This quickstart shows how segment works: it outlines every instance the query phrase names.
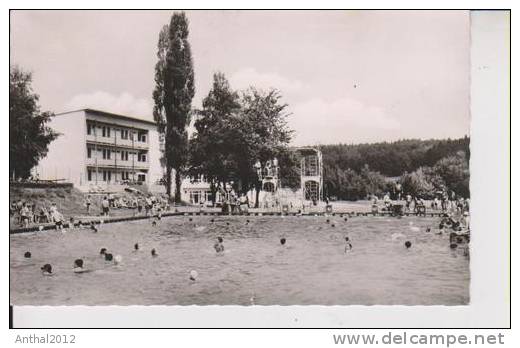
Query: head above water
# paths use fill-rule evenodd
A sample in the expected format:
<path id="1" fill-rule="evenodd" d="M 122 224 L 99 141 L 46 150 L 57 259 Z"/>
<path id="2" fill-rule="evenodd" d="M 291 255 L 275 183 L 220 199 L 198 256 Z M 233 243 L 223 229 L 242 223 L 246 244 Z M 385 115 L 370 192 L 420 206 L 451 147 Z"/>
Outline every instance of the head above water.
<path id="1" fill-rule="evenodd" d="M 412 245 L 413 244 L 409 241 L 406 241 L 405 244 L 405 246 L 407 249 L 411 247 Z"/>
<path id="2" fill-rule="evenodd" d="M 286 238 L 281 238 L 280 241 L 281 245 L 285 245 L 286 241 Z"/>
<path id="3" fill-rule="evenodd" d="M 138 243 L 135 243 L 134 245 L 134 249 L 137 250 L 139 249 L 139 247 Z"/>
<path id="4" fill-rule="evenodd" d="M 345 239 L 346 242 L 350 242 L 350 240 L 348 236 L 346 236 Z"/>
<path id="5" fill-rule="evenodd" d="M 105 248 L 101 248 L 100 251 L 100 255 L 102 255 L 106 254 L 107 249 Z"/>
<path id="6" fill-rule="evenodd" d="M 451 243 L 450 246 L 451 249 L 455 249 L 459 246 L 455 243 Z"/>
<path id="7" fill-rule="evenodd" d="M 217 236 L 217 239 L 219 243 L 223 243 L 223 238 L 219 236 L 218 238 Z"/>
<path id="8" fill-rule="evenodd" d="M 82 259 L 76 259 L 74 262 L 74 266 L 75 268 L 80 267 L 78 268 L 83 268 L 83 265 L 84 263 Z"/>
<path id="9" fill-rule="evenodd" d="M 24 257 L 27 258 L 31 258 L 31 252 L 28 251 L 24 253 Z"/>
<path id="10" fill-rule="evenodd" d="M 154 247 L 151 251 L 151 255 L 153 256 L 157 256 L 157 253 L 155 248 Z"/>
<path id="11" fill-rule="evenodd" d="M 41 267 L 41 270 L 45 273 L 47 273 L 51 274 L 52 272 L 52 266 L 49 264 L 45 264 L 45 265 Z"/>
<path id="12" fill-rule="evenodd" d="M 112 261 L 113 259 L 113 255 L 110 253 L 105 253 L 105 260 L 108 261 Z"/>

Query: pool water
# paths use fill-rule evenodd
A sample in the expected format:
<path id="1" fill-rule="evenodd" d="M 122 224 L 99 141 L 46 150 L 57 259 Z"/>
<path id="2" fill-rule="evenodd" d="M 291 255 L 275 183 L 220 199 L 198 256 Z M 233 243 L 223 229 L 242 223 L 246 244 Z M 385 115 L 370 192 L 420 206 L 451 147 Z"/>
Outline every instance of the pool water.
<path id="1" fill-rule="evenodd" d="M 449 249 L 449 235 L 436 235 L 439 218 L 413 217 L 394 218 L 386 217 L 353 217 L 346 221 L 338 216 L 328 217 L 221 217 L 201 216 L 164 218 L 155 227 L 148 220 L 103 224 L 96 234 L 89 229 L 67 229 L 66 233 L 51 231 L 10 236 L 10 302 L 17 305 L 309 305 L 462 305 L 469 303 L 469 260 L 460 249 Z M 98 253 L 103 246 L 112 254 L 123 256 L 120 265 L 105 261 Z M 86 273 L 73 273 L 73 263 L 76 258 L 84 258 Z M 224 238 L 225 253 L 217 254 L 213 247 L 218 235 Z M 47 262 L 53 266 L 53 276 L 43 276 L 39 268 Z M 353 249 L 345 253 L 345 236 L 349 236 Z M 189 280 L 192 269 L 198 273 L 196 280 Z M 413 246 L 406 250 L 404 243 L 409 239 Z M 26 251 L 32 252 L 32 259 L 23 258 Z M 157 249 L 157 257 L 151 257 L 151 248 Z M 282 236 L 288 241 L 283 247 L 280 243 Z M 141 248 L 134 252 L 136 241 Z M 432 227 L 432 232 L 426 232 L 426 227 Z"/>

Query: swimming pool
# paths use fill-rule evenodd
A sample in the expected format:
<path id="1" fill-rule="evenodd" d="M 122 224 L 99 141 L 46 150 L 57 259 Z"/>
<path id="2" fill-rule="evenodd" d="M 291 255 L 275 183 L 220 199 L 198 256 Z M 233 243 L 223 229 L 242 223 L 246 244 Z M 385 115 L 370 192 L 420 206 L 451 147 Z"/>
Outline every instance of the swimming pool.
<path id="1" fill-rule="evenodd" d="M 154 227 L 148 220 L 105 224 L 95 233 L 88 229 L 67 229 L 66 233 L 52 231 L 10 235 L 10 289 L 11 303 L 18 305 L 223 305 L 377 305 L 463 305 L 469 303 L 469 260 L 460 249 L 449 249 L 449 235 L 436 235 L 439 218 L 424 217 L 353 217 L 345 221 L 342 217 L 304 216 L 256 216 L 246 217 L 179 216 L 164 218 Z M 121 264 L 108 263 L 98 255 L 102 247 L 122 256 Z M 91 272 L 79 274 L 73 273 L 73 261 L 84 256 L 85 265 Z M 217 235 L 224 238 L 225 253 L 217 254 L 213 248 Z M 52 264 L 54 276 L 43 276 L 39 268 L 46 263 Z M 352 241 L 353 251 L 345 253 L 345 238 L 347 234 Z M 194 282 L 189 279 L 191 270 L 197 270 L 198 276 Z M 403 247 L 406 240 L 413 242 L 410 250 Z M 25 251 L 32 252 L 32 259 L 23 258 Z M 157 249 L 158 257 L 151 257 L 151 248 Z M 288 241 L 283 247 L 279 242 L 283 236 Z M 136 241 L 140 247 L 139 251 L 133 251 Z M 426 227 L 432 227 L 432 232 L 426 232 Z"/>

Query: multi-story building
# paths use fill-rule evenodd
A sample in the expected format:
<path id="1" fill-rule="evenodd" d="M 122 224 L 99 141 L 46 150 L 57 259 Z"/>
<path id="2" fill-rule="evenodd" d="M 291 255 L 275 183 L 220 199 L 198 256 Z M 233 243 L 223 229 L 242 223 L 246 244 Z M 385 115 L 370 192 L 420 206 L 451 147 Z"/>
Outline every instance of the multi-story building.
<path id="1" fill-rule="evenodd" d="M 52 118 L 49 126 L 61 135 L 50 144 L 47 156 L 41 160 L 36 170 L 40 179 L 65 180 L 72 182 L 76 187 L 85 190 L 92 190 L 97 188 L 114 191 L 122 189 L 126 183 L 137 183 L 148 185 L 150 189 L 163 190 L 164 186 L 159 183 L 163 176 L 163 170 L 160 163 L 161 154 L 159 136 L 155 122 L 92 109 L 84 109 L 76 111 L 61 113 Z"/>

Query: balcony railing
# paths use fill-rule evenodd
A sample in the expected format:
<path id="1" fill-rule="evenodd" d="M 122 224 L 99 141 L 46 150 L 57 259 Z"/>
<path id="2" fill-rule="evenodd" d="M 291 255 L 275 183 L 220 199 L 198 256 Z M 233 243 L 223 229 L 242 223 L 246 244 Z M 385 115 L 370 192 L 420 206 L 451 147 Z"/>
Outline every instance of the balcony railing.
<path id="1" fill-rule="evenodd" d="M 114 137 L 109 138 L 107 137 L 88 135 L 86 137 L 86 141 L 90 143 L 95 143 L 101 145 L 121 147 L 127 148 L 148 149 L 149 147 L 149 142 L 134 141 L 127 139 L 122 139 L 118 137 L 116 140 Z"/>
<path id="2" fill-rule="evenodd" d="M 87 166 L 109 167 L 112 168 L 128 168 L 145 169 L 149 169 L 149 161 L 142 162 L 137 160 L 133 162 L 131 160 L 125 161 L 117 159 L 118 160 L 112 159 L 97 159 L 97 163 L 95 158 L 87 158 L 86 162 Z"/>

